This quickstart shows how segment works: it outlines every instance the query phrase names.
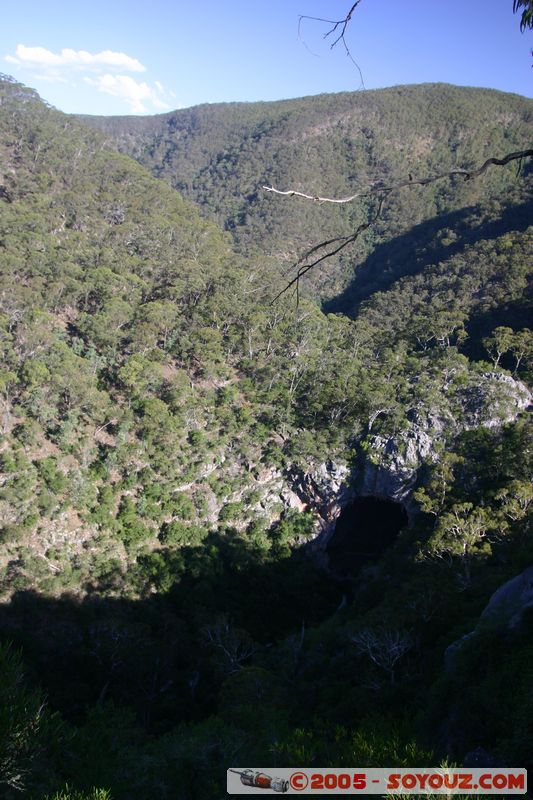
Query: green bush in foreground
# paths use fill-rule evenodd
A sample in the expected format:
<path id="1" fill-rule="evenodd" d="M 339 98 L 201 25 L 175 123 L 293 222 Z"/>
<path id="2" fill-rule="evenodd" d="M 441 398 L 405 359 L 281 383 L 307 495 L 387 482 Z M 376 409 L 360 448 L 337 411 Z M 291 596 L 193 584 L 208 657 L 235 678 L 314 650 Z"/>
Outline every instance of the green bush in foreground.
<path id="1" fill-rule="evenodd" d="M 107 790 L 94 788 L 88 793 L 71 790 L 66 785 L 65 789 L 55 794 L 50 798 L 45 799 L 48 800 L 111 800 L 111 795 Z"/>

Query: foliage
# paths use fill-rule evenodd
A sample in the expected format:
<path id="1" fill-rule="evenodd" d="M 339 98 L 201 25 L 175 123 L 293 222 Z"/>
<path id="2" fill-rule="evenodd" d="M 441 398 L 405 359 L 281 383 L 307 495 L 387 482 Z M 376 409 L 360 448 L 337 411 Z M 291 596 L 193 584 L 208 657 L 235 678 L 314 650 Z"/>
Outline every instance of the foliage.
<path id="1" fill-rule="evenodd" d="M 44 746 L 43 735 L 43 726 L 44 704 L 41 693 L 25 684 L 21 656 L 11 646 L 0 643 L 0 674 L 2 679 L 0 683 L 0 784 L 5 792 L 12 790 L 25 790 L 32 763 Z"/>
<path id="2" fill-rule="evenodd" d="M 67 785 L 64 790 L 56 793 L 51 798 L 47 798 L 47 800 L 111 800 L 111 795 L 107 790 L 101 789 L 94 789 L 89 793 L 72 790 Z"/>
<path id="3" fill-rule="evenodd" d="M 432 85 L 264 104 L 209 106 L 151 118 L 92 120 L 157 175 L 112 148 L 110 138 L 46 106 L 33 91 L 5 78 L 0 81 L 0 349 L 0 590 L 0 754 L 5 792 L 42 800 L 150 800 L 157 797 L 210 798 L 222 795 L 221 778 L 230 763 L 413 765 L 437 758 L 460 758 L 480 744 L 506 763 L 527 762 L 529 628 L 491 632 L 463 651 L 460 675 L 445 671 L 445 648 L 473 630 L 493 591 L 531 563 L 531 430 L 512 404 L 513 377 L 531 385 L 528 273 L 531 260 L 530 173 L 491 172 L 484 180 L 393 197 L 380 227 L 311 287 L 300 303 L 272 297 L 284 284 L 282 251 L 290 228 L 295 250 L 308 245 L 316 231 L 349 231 L 357 222 L 357 212 L 276 203 L 256 192 L 261 182 L 281 182 L 346 194 L 356 184 L 396 179 L 408 159 L 430 173 L 522 145 L 532 118 L 528 100 L 493 92 Z M 419 509 L 394 546 L 339 581 L 306 557 L 317 528 L 316 509 L 291 510 L 284 488 L 333 458 L 354 467 L 376 458 L 375 441 L 392 442 L 427 424 L 443 432 L 412 496 Z M 463 413 L 471 429 L 458 437 L 455 420 Z M 202 205 L 201 213 L 162 178 Z M 459 705 L 466 681 L 472 710 Z"/>
<path id="4" fill-rule="evenodd" d="M 319 205 L 289 198 L 277 198 L 261 191 L 263 185 L 301 190 L 310 194 L 343 197 L 378 183 L 392 185 L 408 178 L 409 172 L 418 177 L 481 164 L 487 159 L 529 146 L 530 100 L 493 91 L 455 87 L 443 84 L 429 84 L 262 103 L 205 105 L 151 117 L 87 117 L 82 120 L 114 137 L 119 148 L 201 206 L 206 214 L 230 232 L 239 250 L 247 254 L 267 253 L 287 264 L 316 241 L 349 234 L 366 215 L 367 207 Z M 444 260 L 442 253 L 460 248 L 464 236 L 475 238 L 477 226 L 463 226 L 461 208 L 486 223 L 499 218 L 498 208 L 524 196 L 511 168 L 485 176 L 482 181 L 443 183 L 395 193 L 388 198 L 382 224 L 361 237 L 353 249 L 307 276 L 308 293 L 330 299 L 333 310 L 352 310 L 351 296 L 359 292 L 359 272 L 364 279 L 369 257 L 373 260 L 367 271 L 379 280 L 413 267 L 422 250 L 436 249 L 434 264 Z M 342 289 L 349 291 L 345 302 L 339 295 Z"/>
<path id="5" fill-rule="evenodd" d="M 532 0 L 513 0 L 513 12 L 517 13 L 521 12 L 521 17 L 520 28 L 523 33 L 526 28 L 533 28 L 533 4 Z"/>

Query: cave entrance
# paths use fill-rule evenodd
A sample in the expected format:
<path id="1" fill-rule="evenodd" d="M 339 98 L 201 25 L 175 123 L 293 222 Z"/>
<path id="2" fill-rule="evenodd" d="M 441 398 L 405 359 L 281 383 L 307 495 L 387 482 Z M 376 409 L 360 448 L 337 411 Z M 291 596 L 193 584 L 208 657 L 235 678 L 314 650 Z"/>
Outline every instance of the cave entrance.
<path id="1" fill-rule="evenodd" d="M 337 521 L 334 532 L 327 546 L 330 568 L 333 573 L 343 577 L 353 575 L 365 564 L 376 560 L 393 544 L 400 530 L 408 525 L 408 514 L 400 503 L 373 497 L 360 497 L 344 508 Z"/>

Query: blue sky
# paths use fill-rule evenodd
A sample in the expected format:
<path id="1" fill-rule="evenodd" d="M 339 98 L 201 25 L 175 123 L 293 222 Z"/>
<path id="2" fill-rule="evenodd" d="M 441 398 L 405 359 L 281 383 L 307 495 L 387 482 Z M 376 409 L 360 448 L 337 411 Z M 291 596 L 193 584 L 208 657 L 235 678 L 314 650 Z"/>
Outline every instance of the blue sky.
<path id="1" fill-rule="evenodd" d="M 359 73 L 339 45 L 333 52 L 322 38 L 329 26 L 305 19 L 298 30 L 299 15 L 342 19 L 353 0 L 224 0 L 150 0 L 93 0 L 86 2 L 55 0 L 23 0 L 3 5 L 0 35 L 0 70 L 37 89 L 44 98 L 65 112 L 102 114 L 155 113 L 206 102 L 269 100 L 356 89 L 360 86 Z M 512 0 L 361 0 L 346 35 L 350 49 L 362 71 L 366 88 L 434 81 L 489 87 L 533 96 L 532 32 L 519 32 L 519 18 L 512 13 Z"/>

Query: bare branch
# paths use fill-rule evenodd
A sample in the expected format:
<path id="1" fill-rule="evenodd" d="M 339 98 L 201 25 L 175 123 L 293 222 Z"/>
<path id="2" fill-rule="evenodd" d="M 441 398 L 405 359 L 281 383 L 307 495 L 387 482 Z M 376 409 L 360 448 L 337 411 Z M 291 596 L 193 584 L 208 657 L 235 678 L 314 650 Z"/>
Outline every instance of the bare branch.
<path id="1" fill-rule="evenodd" d="M 410 175 L 399 183 L 387 186 L 382 183 L 377 183 L 362 191 L 357 192 L 349 196 L 338 198 L 333 198 L 310 194 L 294 190 L 280 190 L 270 186 L 262 186 L 263 190 L 274 194 L 292 197 L 298 197 L 318 203 L 347 204 L 357 199 L 386 193 L 406 187 L 420 185 L 424 186 L 438 181 L 455 177 L 463 177 L 467 181 L 480 176 L 492 165 L 503 166 L 512 161 L 517 160 L 521 163 L 522 159 L 533 156 L 533 149 L 527 149 L 508 154 L 502 159 L 492 157 L 488 159 L 477 169 L 468 170 L 461 168 L 438 174 L 421 178 L 414 178 Z"/>
<path id="2" fill-rule="evenodd" d="M 222 666 L 229 675 L 242 669 L 245 662 L 257 651 L 258 647 L 252 640 L 246 632 L 233 627 L 228 619 L 223 614 L 214 624 L 205 626 L 203 632 L 205 643 L 218 650 L 222 655 Z"/>
<path id="3" fill-rule="evenodd" d="M 368 628 L 360 631 L 351 637 L 359 652 L 365 655 L 377 666 L 384 669 L 389 675 L 392 684 L 395 680 L 395 671 L 397 662 L 403 658 L 415 645 L 415 641 L 410 631 L 395 629 L 374 629 Z"/>
<path id="4" fill-rule="evenodd" d="M 337 237 L 318 243 L 305 252 L 291 266 L 288 271 L 297 270 L 297 274 L 275 297 L 272 304 L 295 285 L 298 304 L 299 298 L 299 282 L 306 273 L 323 261 L 336 255 L 353 242 L 380 218 L 386 197 L 394 191 L 413 186 L 425 186 L 443 180 L 461 177 L 466 181 L 479 177 L 493 165 L 504 166 L 513 161 L 518 161 L 520 166 L 524 158 L 533 157 L 533 149 L 527 149 L 508 154 L 502 158 L 490 157 L 479 168 L 473 169 L 458 168 L 447 172 L 421 178 L 414 178 L 410 173 L 407 179 L 387 186 L 382 183 L 377 183 L 348 197 L 332 198 L 314 195 L 294 190 L 280 190 L 270 186 L 263 186 L 263 191 L 290 197 L 298 197 L 319 203 L 347 204 L 361 198 L 378 197 L 378 206 L 376 212 L 365 222 L 360 224 L 352 234 Z"/>
<path id="5" fill-rule="evenodd" d="M 310 270 L 323 261 L 337 254 L 350 244 L 354 242 L 360 235 L 374 224 L 379 218 L 382 212 L 386 196 L 389 192 L 385 190 L 379 200 L 377 210 L 373 216 L 365 222 L 360 224 L 352 234 L 345 236 L 337 237 L 318 244 L 313 247 L 305 253 L 291 266 L 291 270 L 297 268 L 298 270 L 296 275 L 276 296 L 272 301 L 271 305 L 273 304 L 293 286 L 296 286 L 297 305 L 299 301 L 299 283 L 302 277 Z M 318 256 L 309 263 L 305 263 L 314 255 Z M 332 246 L 332 249 L 324 249 Z"/>
<path id="6" fill-rule="evenodd" d="M 323 36 L 324 39 L 338 34 L 330 46 L 332 50 L 341 41 L 343 45 L 347 56 L 352 62 L 358 71 L 360 79 L 361 88 L 365 89 L 363 76 L 360 67 L 353 57 L 345 38 L 346 31 L 354 12 L 362 0 L 356 0 L 345 17 L 340 20 L 334 20 L 304 15 L 299 15 L 298 30 L 298 35 L 301 40 L 301 25 L 303 20 L 308 20 L 325 23 L 332 26 Z"/>

